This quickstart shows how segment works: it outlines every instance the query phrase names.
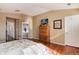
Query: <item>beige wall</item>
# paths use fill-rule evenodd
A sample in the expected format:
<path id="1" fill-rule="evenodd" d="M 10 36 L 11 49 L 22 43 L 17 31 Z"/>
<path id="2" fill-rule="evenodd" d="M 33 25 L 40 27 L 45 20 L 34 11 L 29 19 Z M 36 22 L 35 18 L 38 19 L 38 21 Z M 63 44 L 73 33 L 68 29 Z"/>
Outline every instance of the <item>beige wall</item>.
<path id="1" fill-rule="evenodd" d="M 14 18 L 17 19 L 16 23 L 17 25 L 16 25 L 16 37 L 17 39 L 21 39 L 21 34 L 22 34 L 22 22 L 24 22 L 25 19 L 27 19 L 27 18 L 31 18 L 30 20 L 32 20 L 32 17 L 26 15 L 23 15 L 23 14 L 0 13 L 0 43 L 5 42 L 6 41 L 6 17 Z M 32 22 L 28 23 L 31 24 L 30 27 L 32 26 Z M 32 34 L 30 34 L 29 36 L 32 36 Z M 29 19 L 28 19 L 29 20 Z M 31 30 L 32 31 L 32 30 Z"/>
<path id="2" fill-rule="evenodd" d="M 65 16 L 73 15 L 78 14 L 79 14 L 79 9 L 70 9 L 68 10 L 64 10 L 52 11 L 45 13 L 35 16 L 34 15 L 33 22 L 33 36 L 34 38 L 38 38 L 39 37 L 38 33 L 39 35 L 39 27 L 41 19 L 46 18 L 48 18 L 49 22 L 48 24 L 50 27 L 50 41 L 54 43 L 60 44 L 64 44 L 64 31 L 65 33 L 64 28 L 64 20 Z M 53 29 L 53 20 L 57 20 L 58 19 L 62 19 L 62 26 L 63 24 L 62 29 Z"/>

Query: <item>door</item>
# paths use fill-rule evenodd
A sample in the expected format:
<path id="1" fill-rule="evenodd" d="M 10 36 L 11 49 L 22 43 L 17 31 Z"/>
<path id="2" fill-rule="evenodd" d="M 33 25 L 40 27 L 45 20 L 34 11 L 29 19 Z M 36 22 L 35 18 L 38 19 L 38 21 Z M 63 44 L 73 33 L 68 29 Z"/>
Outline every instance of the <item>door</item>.
<path id="1" fill-rule="evenodd" d="M 79 15 L 72 15 L 74 16 L 69 16 L 65 17 L 65 44 L 68 45 L 72 46 L 79 47 Z"/>
<path id="2" fill-rule="evenodd" d="M 15 20 L 16 19 L 6 18 L 6 41 L 10 41 L 15 40 L 16 36 L 15 31 L 16 26 L 15 28 L 16 23 Z"/>
<path id="3" fill-rule="evenodd" d="M 29 24 L 28 24 L 24 22 L 22 24 L 22 39 L 27 39 L 28 38 L 29 30 Z"/>

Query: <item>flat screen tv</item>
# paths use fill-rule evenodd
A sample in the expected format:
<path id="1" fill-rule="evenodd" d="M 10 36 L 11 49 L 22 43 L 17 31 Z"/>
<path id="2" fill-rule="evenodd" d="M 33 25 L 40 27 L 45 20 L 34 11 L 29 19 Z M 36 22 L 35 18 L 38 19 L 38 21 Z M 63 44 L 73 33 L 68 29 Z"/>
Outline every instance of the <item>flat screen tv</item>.
<path id="1" fill-rule="evenodd" d="M 44 19 L 42 19 L 41 22 L 41 24 L 46 25 L 44 24 L 48 24 L 48 18 Z"/>

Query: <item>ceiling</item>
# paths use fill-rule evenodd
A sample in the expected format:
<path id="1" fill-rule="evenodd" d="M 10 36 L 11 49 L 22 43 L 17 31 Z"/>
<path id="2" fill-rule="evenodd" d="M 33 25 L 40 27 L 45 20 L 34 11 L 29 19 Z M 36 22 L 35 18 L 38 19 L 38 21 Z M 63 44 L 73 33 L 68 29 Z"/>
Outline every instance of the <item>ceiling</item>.
<path id="1" fill-rule="evenodd" d="M 13 13 L 21 13 L 27 15 L 33 16 L 46 12 L 53 10 L 67 9 L 75 8 L 79 8 L 79 4 L 77 3 L 71 3 L 70 7 L 69 5 L 68 7 L 67 3 L 0 3 L 0 12 L 4 12 Z M 17 11 L 14 10 L 21 10 L 16 12 Z"/>

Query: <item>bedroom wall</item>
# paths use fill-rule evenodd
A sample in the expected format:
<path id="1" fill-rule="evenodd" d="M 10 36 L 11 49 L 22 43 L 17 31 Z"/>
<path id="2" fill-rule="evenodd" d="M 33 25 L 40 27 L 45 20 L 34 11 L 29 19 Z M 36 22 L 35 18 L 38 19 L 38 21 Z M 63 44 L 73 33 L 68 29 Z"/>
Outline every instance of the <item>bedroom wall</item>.
<path id="1" fill-rule="evenodd" d="M 26 15 L 20 14 L 7 13 L 0 13 L 0 43 L 7 41 L 6 40 L 6 17 L 14 18 L 17 19 L 17 23 L 15 24 L 17 24 L 16 29 L 16 37 L 17 39 L 21 39 L 21 36 L 22 32 L 21 34 L 22 30 L 22 22 L 24 22 L 24 18 L 25 20 L 27 16 L 27 18 L 33 18 L 31 17 Z M 28 24 L 33 24 L 31 22 Z M 29 36 L 31 36 L 30 34 Z M 30 19 L 28 19 L 28 20 L 29 20 Z M 31 19 L 31 20 L 32 20 L 33 19 Z"/>
<path id="2" fill-rule="evenodd" d="M 59 10 L 47 12 L 36 16 L 34 16 L 33 21 L 33 37 L 37 39 L 40 39 L 37 37 L 39 37 L 38 33 L 39 35 L 39 27 L 41 19 L 46 18 L 50 19 L 49 20 L 49 23 L 48 24 L 50 27 L 50 39 L 51 43 L 62 44 L 64 44 L 64 37 L 65 33 L 64 20 L 65 16 L 73 15 L 78 14 L 79 14 L 79 9 L 67 9 L 63 10 Z M 58 19 L 62 19 L 62 26 L 63 24 L 62 29 L 53 29 L 53 20 L 57 20 Z"/>

